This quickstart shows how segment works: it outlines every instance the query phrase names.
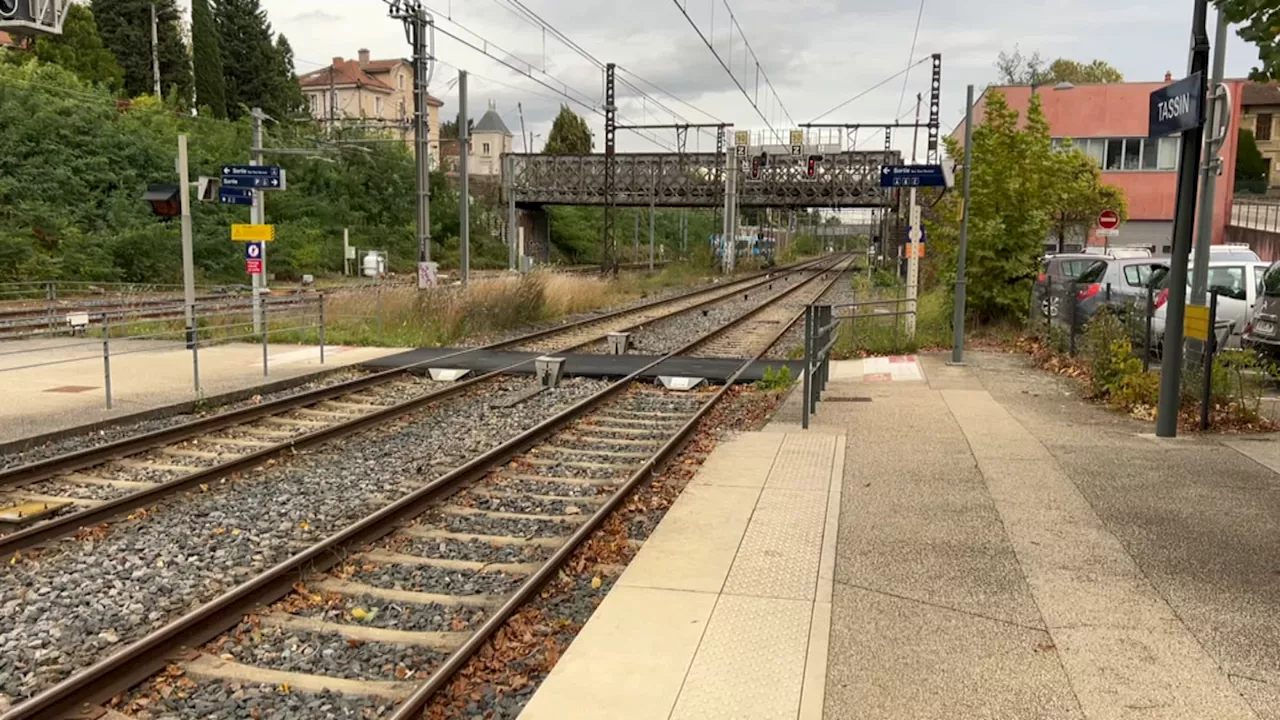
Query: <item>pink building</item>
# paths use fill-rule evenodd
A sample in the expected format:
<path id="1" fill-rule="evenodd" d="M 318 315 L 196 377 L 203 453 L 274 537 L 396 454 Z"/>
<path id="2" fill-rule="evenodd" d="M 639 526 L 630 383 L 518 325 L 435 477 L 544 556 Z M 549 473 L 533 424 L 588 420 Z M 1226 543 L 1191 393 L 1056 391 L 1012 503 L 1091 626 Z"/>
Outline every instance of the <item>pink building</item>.
<path id="1" fill-rule="evenodd" d="M 1104 182 L 1122 188 L 1128 201 L 1128 218 L 1115 238 L 1101 238 L 1092 233 L 1086 238 L 1068 239 L 1070 245 L 1102 245 L 1107 240 L 1114 246 L 1146 246 L 1161 254 L 1171 252 L 1179 144 L 1176 138 L 1147 138 L 1150 93 L 1172 82 L 1168 76 L 1164 82 L 1144 82 L 1086 85 L 1036 86 L 1055 144 L 1070 139 L 1073 145 L 1097 161 Z M 1233 100 L 1232 129 L 1220 154 L 1226 163 L 1217 185 L 1213 243 L 1223 243 L 1233 194 L 1237 136 L 1233 129 L 1239 127 L 1243 80 L 1227 80 Z M 1003 92 L 1010 106 L 1024 118 L 1034 88 L 1028 86 L 993 86 L 984 91 L 974 111 L 980 122 L 988 93 Z M 963 142 L 963 122 L 951 136 Z"/>

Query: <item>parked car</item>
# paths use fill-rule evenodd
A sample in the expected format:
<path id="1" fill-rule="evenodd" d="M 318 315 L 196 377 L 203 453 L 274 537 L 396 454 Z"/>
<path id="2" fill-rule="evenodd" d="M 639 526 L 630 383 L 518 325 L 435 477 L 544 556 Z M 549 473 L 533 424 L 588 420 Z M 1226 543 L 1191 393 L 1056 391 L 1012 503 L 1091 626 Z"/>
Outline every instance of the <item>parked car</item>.
<path id="1" fill-rule="evenodd" d="M 1057 319 L 1072 306 L 1064 300 L 1075 300 L 1075 320 L 1080 323 L 1094 316 L 1102 306 L 1121 306 L 1144 299 L 1151 279 L 1167 266 L 1168 259 L 1153 257 L 1145 250 L 1138 252 L 1119 249 L 1108 254 L 1084 253 L 1054 255 L 1046 258 L 1042 270 L 1033 288 L 1033 298 L 1042 316 Z M 1074 291 L 1074 299 L 1068 295 Z"/>
<path id="2" fill-rule="evenodd" d="M 1259 295 L 1253 308 L 1252 320 L 1246 324 L 1241 343 L 1246 347 L 1255 349 L 1274 358 L 1280 357 L 1280 261 L 1270 265 L 1265 271 L 1259 287 Z"/>
<path id="3" fill-rule="evenodd" d="M 1222 255 L 1215 253 L 1209 261 L 1207 291 L 1218 295 L 1217 316 L 1219 327 L 1230 322 L 1230 329 L 1227 333 L 1218 332 L 1221 345 L 1228 348 L 1240 347 L 1246 329 L 1253 320 L 1254 310 L 1261 292 L 1268 265 L 1258 260 L 1244 261 L 1219 259 Z M 1167 274 L 1160 279 L 1161 289 L 1155 300 L 1155 310 L 1152 322 L 1153 346 L 1162 350 L 1168 304 Z M 1228 256 L 1245 256 L 1238 252 L 1224 251 Z M 1188 299 L 1190 296 L 1190 277 L 1188 277 Z"/>

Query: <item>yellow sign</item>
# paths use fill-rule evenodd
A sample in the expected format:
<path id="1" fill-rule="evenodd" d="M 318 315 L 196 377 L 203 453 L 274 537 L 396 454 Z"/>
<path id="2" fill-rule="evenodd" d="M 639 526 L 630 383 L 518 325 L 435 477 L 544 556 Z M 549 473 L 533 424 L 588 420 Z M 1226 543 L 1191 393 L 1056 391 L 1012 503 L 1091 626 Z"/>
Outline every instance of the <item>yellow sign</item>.
<path id="1" fill-rule="evenodd" d="M 275 240 L 275 235 L 274 226 L 269 224 L 233 224 L 231 227 L 231 240 L 239 242 L 271 242 Z"/>
<path id="2" fill-rule="evenodd" d="M 735 131 L 735 145 L 745 147 L 750 145 L 750 131 Z"/>
<path id="3" fill-rule="evenodd" d="M 790 145 L 800 145 L 804 144 L 804 132 L 801 130 L 790 130 Z"/>
<path id="4" fill-rule="evenodd" d="M 1185 337 L 1207 342 L 1209 337 L 1210 327 L 1209 308 L 1205 306 L 1187 305 L 1184 324 L 1184 333 Z"/>

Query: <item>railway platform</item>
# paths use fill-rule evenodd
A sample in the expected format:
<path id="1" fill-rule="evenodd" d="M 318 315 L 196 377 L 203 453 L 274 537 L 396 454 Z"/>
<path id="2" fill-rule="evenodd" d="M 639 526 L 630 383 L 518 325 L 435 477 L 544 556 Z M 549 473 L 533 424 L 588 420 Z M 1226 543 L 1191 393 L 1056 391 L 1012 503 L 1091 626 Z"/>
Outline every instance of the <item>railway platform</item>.
<path id="1" fill-rule="evenodd" d="M 810 430 L 801 431 L 798 392 L 793 394 L 762 432 L 743 434 L 717 448 L 622 575 L 522 713 L 523 720 L 611 717 L 629 720 L 683 718 L 1280 718 L 1280 564 L 1280 443 L 1273 437 L 1192 437 L 1159 441 L 1148 424 L 1116 415 L 1079 399 L 1067 381 L 1033 370 L 1018 356 L 971 352 L 968 367 L 949 367 L 941 355 L 838 363 Z"/>
<path id="2" fill-rule="evenodd" d="M 0 444 L 98 423 L 196 401 L 191 353 L 174 343 L 145 340 L 113 340 L 110 360 L 112 408 L 106 409 L 104 363 L 100 352 L 91 355 L 82 344 L 58 339 L 7 340 L 5 357 L 0 358 L 0 388 L 4 389 L 4 402 L 0 404 Z M 262 346 L 243 342 L 199 349 L 201 387 L 204 398 L 255 390 L 267 392 L 285 382 L 333 368 L 343 367 L 404 351 L 399 348 L 360 348 L 326 345 L 325 364 L 320 365 L 318 345 L 271 344 L 268 348 L 268 377 L 262 374 Z"/>

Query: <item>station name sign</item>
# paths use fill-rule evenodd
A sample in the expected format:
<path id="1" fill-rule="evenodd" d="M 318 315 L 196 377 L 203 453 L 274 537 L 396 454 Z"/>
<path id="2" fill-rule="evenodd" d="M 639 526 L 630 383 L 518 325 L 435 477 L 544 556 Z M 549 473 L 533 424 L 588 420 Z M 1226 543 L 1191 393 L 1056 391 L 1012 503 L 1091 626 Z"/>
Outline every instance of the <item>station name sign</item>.
<path id="1" fill-rule="evenodd" d="M 1200 126 L 1203 122 L 1204 83 L 1200 73 L 1196 73 L 1151 93 L 1149 115 L 1149 137 L 1159 137 L 1179 133 Z"/>

